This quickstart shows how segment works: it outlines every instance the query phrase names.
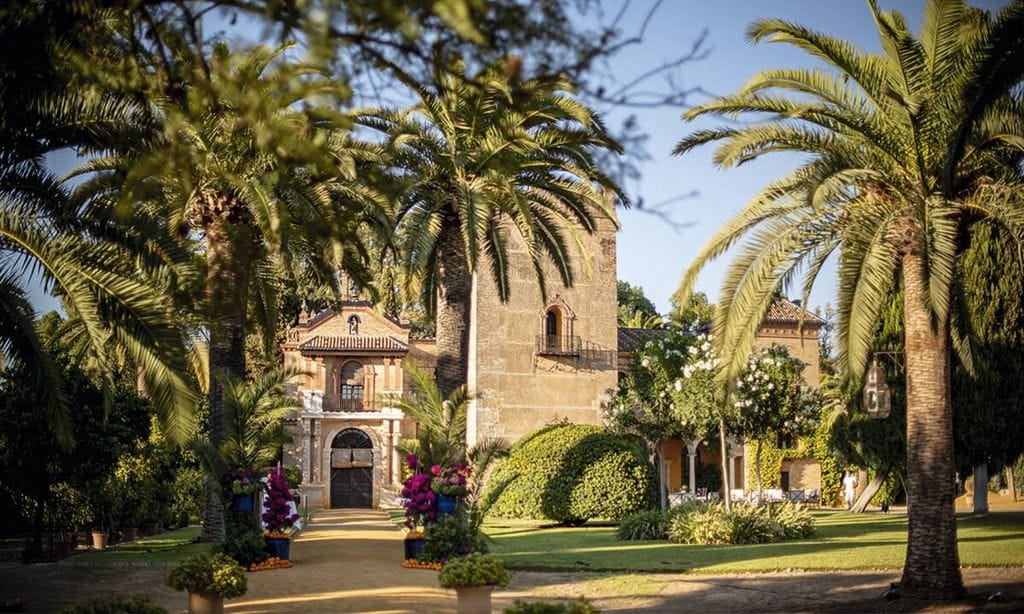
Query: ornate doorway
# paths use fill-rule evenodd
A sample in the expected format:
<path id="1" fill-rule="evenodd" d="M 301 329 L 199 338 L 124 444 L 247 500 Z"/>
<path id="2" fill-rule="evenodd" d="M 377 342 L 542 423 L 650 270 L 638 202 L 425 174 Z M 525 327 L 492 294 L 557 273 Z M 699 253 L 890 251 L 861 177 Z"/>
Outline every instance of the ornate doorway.
<path id="1" fill-rule="evenodd" d="M 347 429 L 340 432 L 332 441 L 331 452 L 331 479 L 330 508 L 373 508 L 373 458 L 372 441 L 366 433 L 358 429 Z"/>

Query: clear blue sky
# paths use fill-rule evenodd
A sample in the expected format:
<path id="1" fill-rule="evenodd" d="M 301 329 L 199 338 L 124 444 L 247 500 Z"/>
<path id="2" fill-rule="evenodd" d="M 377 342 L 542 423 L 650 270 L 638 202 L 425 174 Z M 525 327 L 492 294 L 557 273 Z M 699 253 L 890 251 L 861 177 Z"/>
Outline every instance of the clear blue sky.
<path id="1" fill-rule="evenodd" d="M 643 130 L 651 136 L 646 147 L 652 159 L 642 165 L 643 177 L 636 190 L 649 205 L 692 192 L 697 194 L 670 206 L 672 218 L 689 226 L 676 230 L 657 217 L 637 211 L 621 211 L 622 230 L 618 241 L 618 277 L 642 288 L 663 313 L 669 311 L 669 298 L 675 290 L 683 272 L 705 240 L 765 184 L 793 167 L 796 157 L 769 159 L 722 171 L 711 164 L 712 145 L 678 158 L 669 155 L 675 143 L 690 131 L 709 126 L 715 122 L 683 123 L 680 109 L 662 108 L 615 112 L 608 117 L 609 125 L 616 125 L 629 113 L 635 113 Z M 628 82 L 635 76 L 685 51 L 704 28 L 708 29 L 709 58 L 686 65 L 679 73 L 683 87 L 697 86 L 712 93 L 725 94 L 735 91 L 758 70 L 775 67 L 794 67 L 814 65 L 808 56 L 791 47 L 777 44 L 750 45 L 744 40 L 744 31 L 752 21 L 767 16 L 787 19 L 848 40 L 867 50 L 878 50 L 877 35 L 865 1 L 853 0 L 664 0 L 649 26 L 643 44 L 628 48 L 611 63 L 618 82 Z M 728 258 L 721 258 L 706 269 L 696 287 L 715 300 Z M 823 270 L 809 304 L 813 307 L 835 302 L 834 268 Z M 902 10 L 913 30 L 917 30 L 924 0 L 879 0 L 881 7 Z M 638 26 L 655 0 L 633 0 L 626 18 Z M 56 302 L 33 287 L 33 300 L 40 312 L 56 307 Z M 994 11 L 1005 3 L 999 0 L 975 0 L 974 4 Z M 607 0 L 609 8 L 616 6 L 616 0 Z"/>
<path id="2" fill-rule="evenodd" d="M 698 194 L 671 206 L 674 220 L 693 224 L 678 231 L 648 214 L 632 211 L 621 212 L 622 229 L 618 243 L 618 278 L 640 286 L 662 312 L 668 312 L 670 295 L 676 290 L 683 272 L 705 241 L 767 183 L 793 167 L 797 157 L 766 159 L 727 170 L 718 170 L 711 163 L 713 144 L 678 158 L 669 154 L 677 141 L 692 130 L 717 125 L 713 120 L 684 124 L 677 109 L 637 110 L 642 128 L 651 135 L 648 147 L 652 160 L 644 165 L 640 191 L 646 203 L 657 203 L 695 190 Z M 875 27 L 866 3 L 858 0 L 665 0 L 649 28 L 644 46 L 629 49 L 613 65 L 620 80 L 629 81 L 629 75 L 660 63 L 684 50 L 705 27 L 709 30 L 710 57 L 684 68 L 685 86 L 698 86 L 713 93 L 728 94 L 737 90 L 757 71 L 768 68 L 817 66 L 809 56 L 788 45 L 762 43 L 754 46 L 744 40 L 744 31 L 753 20 L 765 17 L 780 17 L 843 38 L 870 52 L 879 50 Z M 728 260 L 725 256 L 706 268 L 696 287 L 715 300 Z M 808 305 L 835 304 L 835 268 L 822 271 Z M 916 32 L 921 19 L 923 0 L 879 0 L 880 7 L 898 9 L 907 17 L 910 28 Z M 974 0 L 974 5 L 994 11 L 1006 3 L 995 0 Z M 640 19 L 654 0 L 634 3 L 635 19 Z M 791 290 L 790 296 L 799 297 L 800 285 Z M 615 124 L 616 115 L 610 115 L 609 124 Z"/>

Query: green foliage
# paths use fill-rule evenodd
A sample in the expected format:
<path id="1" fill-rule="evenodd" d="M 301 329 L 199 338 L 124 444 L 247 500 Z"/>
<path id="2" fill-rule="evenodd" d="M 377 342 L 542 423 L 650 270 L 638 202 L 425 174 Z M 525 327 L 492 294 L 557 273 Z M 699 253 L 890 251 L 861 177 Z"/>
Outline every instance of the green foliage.
<path id="1" fill-rule="evenodd" d="M 404 454 L 415 453 L 421 465 L 428 468 L 432 466 L 451 467 L 466 460 L 466 447 L 465 442 L 466 420 L 469 398 L 465 386 L 460 386 L 445 399 L 430 373 L 421 367 L 412 363 L 404 363 L 404 370 L 412 394 L 395 401 L 394 405 L 419 424 L 416 441 L 403 441 L 400 451 Z"/>
<path id="2" fill-rule="evenodd" d="M 496 557 L 476 552 L 468 555 L 450 559 L 446 562 L 439 575 L 439 580 L 442 587 L 447 588 L 488 586 L 506 586 L 510 578 L 502 562 Z"/>
<path id="3" fill-rule="evenodd" d="M 60 614 L 166 614 L 167 610 L 155 604 L 147 597 L 141 595 L 129 596 L 131 597 L 117 596 L 100 597 L 83 604 L 69 606 L 62 609 Z"/>
<path id="4" fill-rule="evenodd" d="M 490 500 L 492 513 L 497 516 L 519 518 L 548 518 L 561 522 L 578 523 L 594 517 L 618 519 L 640 510 L 654 507 L 656 477 L 653 467 L 640 447 L 630 439 L 593 425 L 562 424 L 545 428 L 516 442 L 512 447 L 508 458 L 496 468 L 491 481 L 504 486 L 500 491 L 490 486 L 483 499 Z"/>
<path id="5" fill-rule="evenodd" d="M 253 512 L 249 512 L 227 508 L 225 512 L 225 541 L 217 546 L 219 550 L 236 561 L 244 567 L 265 561 L 268 556 L 265 550 L 265 542 L 262 529 L 257 522 Z"/>
<path id="6" fill-rule="evenodd" d="M 644 318 L 659 317 L 655 306 L 645 294 L 642 288 L 638 286 L 634 287 L 626 281 L 617 280 L 617 289 L 618 319 L 620 326 L 626 326 L 639 315 Z"/>
<path id="7" fill-rule="evenodd" d="M 569 602 L 548 603 L 544 602 L 527 602 L 516 600 L 513 606 L 505 609 L 503 614 L 597 614 L 601 611 L 595 607 L 588 601 L 582 597 L 577 600 Z"/>
<path id="8" fill-rule="evenodd" d="M 769 506 L 735 505 L 728 511 L 720 504 L 694 506 L 671 516 L 668 531 L 668 539 L 677 543 L 696 544 L 748 544 L 771 543 L 783 540 L 813 537 L 815 530 L 813 518 L 807 509 L 787 503 Z"/>
<path id="9" fill-rule="evenodd" d="M 173 513 L 177 517 L 187 516 L 190 523 L 198 521 L 206 502 L 207 490 L 207 483 L 205 474 L 200 468 L 192 466 L 186 466 L 178 469 L 175 473 L 171 489 L 173 499 L 172 506 Z"/>
<path id="10" fill-rule="evenodd" d="M 645 510 L 630 515 L 622 519 L 617 527 L 616 538 L 620 540 L 656 540 L 667 539 L 668 519 L 665 512 L 658 510 Z"/>
<path id="11" fill-rule="evenodd" d="M 904 493 L 904 487 L 901 479 L 899 475 L 896 471 L 890 471 L 878 491 L 871 500 L 871 504 L 876 506 L 891 505 Z M 873 479 L 874 470 L 868 472 Z"/>
<path id="12" fill-rule="evenodd" d="M 668 316 L 673 325 L 681 330 L 696 334 L 711 324 L 715 309 L 714 305 L 710 303 L 706 295 L 702 292 L 693 292 L 688 297 L 684 297 L 677 291 L 670 298 L 672 308 Z"/>
<path id="13" fill-rule="evenodd" d="M 482 537 L 477 530 L 457 514 L 451 515 L 428 527 L 423 548 L 417 557 L 417 560 L 427 562 L 444 562 L 455 557 L 464 556 L 474 552 L 487 553 L 487 547 Z"/>
<path id="14" fill-rule="evenodd" d="M 215 594 L 227 599 L 239 597 L 245 594 L 247 587 L 247 580 L 243 569 L 231 558 L 223 554 L 210 554 L 202 553 L 187 558 L 169 573 L 166 583 L 172 589 Z"/>
<path id="15" fill-rule="evenodd" d="M 223 411 L 224 439 L 219 451 L 225 466 L 235 469 L 265 470 L 278 458 L 285 439 L 282 426 L 282 419 L 302 406 L 298 401 L 284 394 L 285 387 L 296 373 L 290 369 L 274 369 L 247 381 L 224 375 L 219 375 L 223 388 Z"/>

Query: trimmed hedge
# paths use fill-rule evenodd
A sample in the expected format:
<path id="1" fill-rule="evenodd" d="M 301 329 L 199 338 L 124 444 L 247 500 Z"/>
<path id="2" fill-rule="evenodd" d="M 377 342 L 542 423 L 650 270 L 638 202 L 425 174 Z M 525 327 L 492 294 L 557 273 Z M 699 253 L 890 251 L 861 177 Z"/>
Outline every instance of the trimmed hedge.
<path id="1" fill-rule="evenodd" d="M 512 446 L 509 456 L 496 469 L 485 494 L 492 515 L 509 518 L 545 518 L 568 524 L 580 524 L 591 518 L 618 519 L 656 505 L 656 472 L 644 451 L 635 441 L 598 426 L 573 424 L 561 424 L 547 427 L 520 440 Z"/>

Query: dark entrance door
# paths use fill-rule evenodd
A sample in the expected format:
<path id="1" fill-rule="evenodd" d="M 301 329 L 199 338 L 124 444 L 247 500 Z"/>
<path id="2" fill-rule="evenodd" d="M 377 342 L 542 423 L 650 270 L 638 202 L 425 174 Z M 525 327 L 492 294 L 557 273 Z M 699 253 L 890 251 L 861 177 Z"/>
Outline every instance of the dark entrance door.
<path id="1" fill-rule="evenodd" d="M 331 481 L 330 508 L 373 508 L 373 458 L 372 441 L 366 433 L 357 429 L 344 429 L 332 440 L 331 461 Z"/>
<path id="2" fill-rule="evenodd" d="M 372 508 L 372 483 L 371 467 L 353 467 L 352 468 L 332 469 L 331 484 L 331 508 Z"/>

